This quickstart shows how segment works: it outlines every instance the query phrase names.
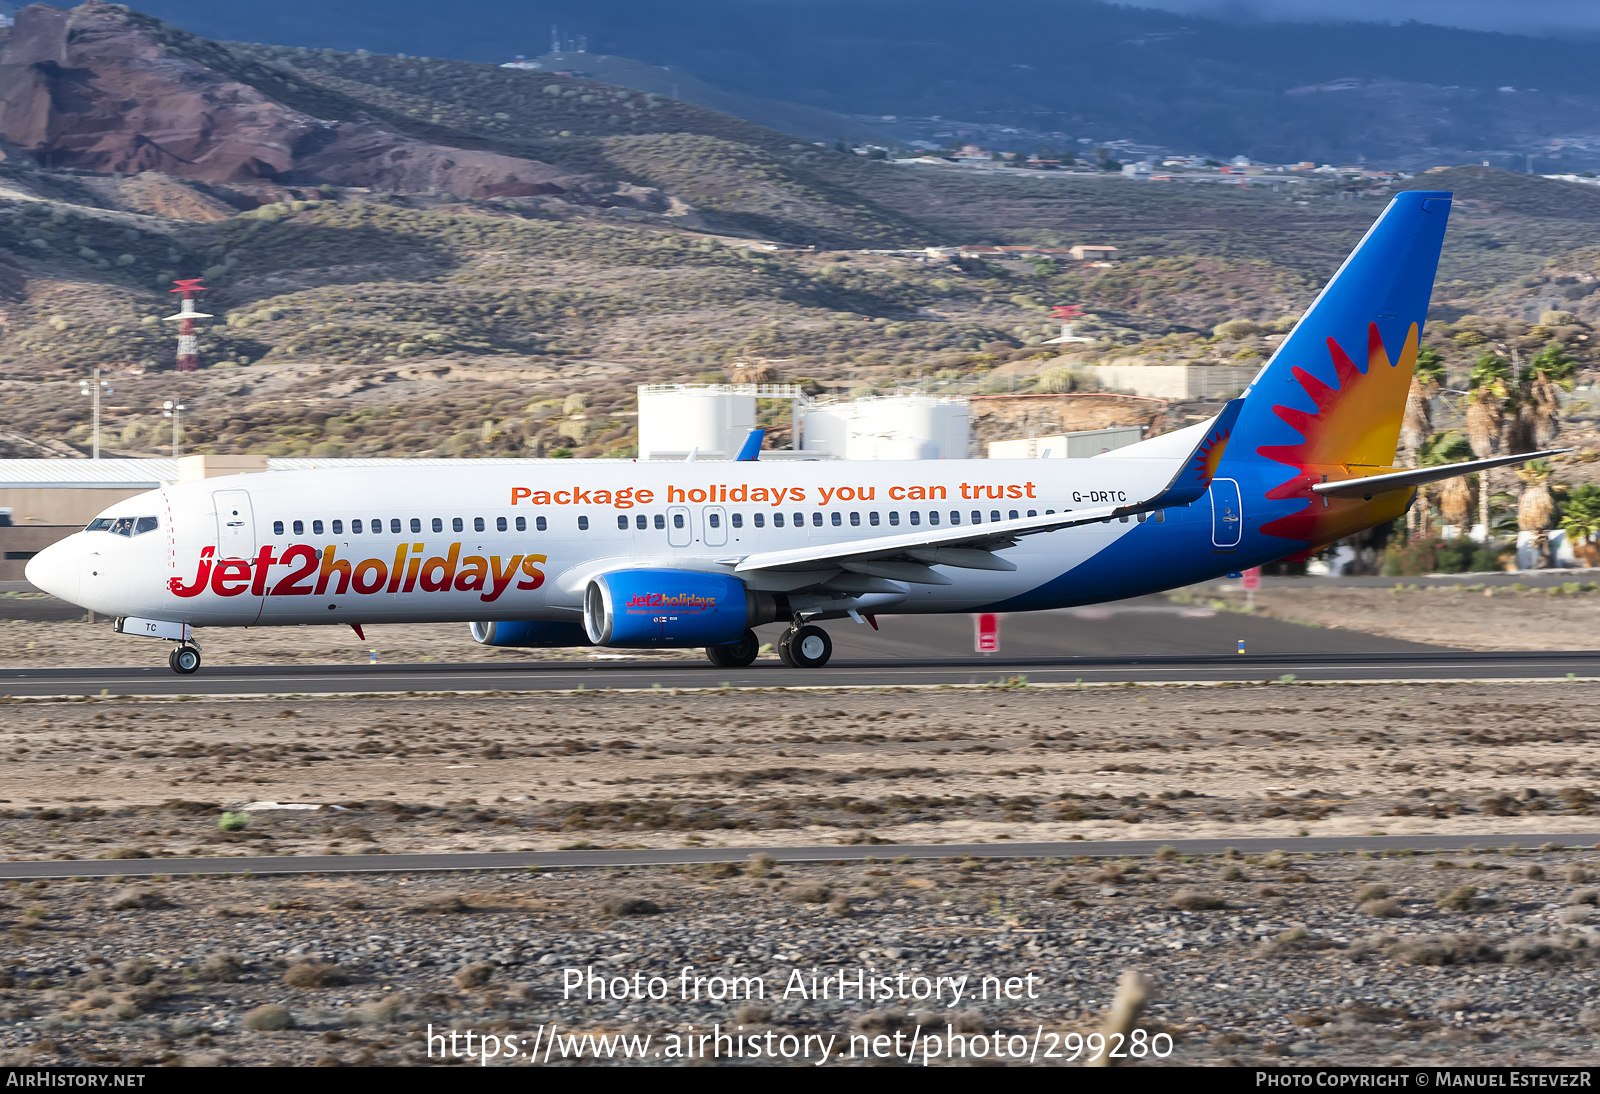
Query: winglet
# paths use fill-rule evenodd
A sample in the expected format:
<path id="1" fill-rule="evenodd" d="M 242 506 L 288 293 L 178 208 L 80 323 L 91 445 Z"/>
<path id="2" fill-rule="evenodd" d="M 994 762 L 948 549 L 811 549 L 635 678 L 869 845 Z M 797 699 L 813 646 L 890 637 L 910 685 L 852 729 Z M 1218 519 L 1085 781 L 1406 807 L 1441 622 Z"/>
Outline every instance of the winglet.
<path id="1" fill-rule="evenodd" d="M 754 462 L 758 460 L 759 455 L 766 431 L 763 427 L 751 430 L 735 458 L 735 462 Z"/>
<path id="2" fill-rule="evenodd" d="M 1140 505 L 1141 510 L 1185 506 L 1201 498 L 1209 488 L 1245 402 L 1245 398 L 1236 398 L 1228 402 L 1163 491 Z"/>

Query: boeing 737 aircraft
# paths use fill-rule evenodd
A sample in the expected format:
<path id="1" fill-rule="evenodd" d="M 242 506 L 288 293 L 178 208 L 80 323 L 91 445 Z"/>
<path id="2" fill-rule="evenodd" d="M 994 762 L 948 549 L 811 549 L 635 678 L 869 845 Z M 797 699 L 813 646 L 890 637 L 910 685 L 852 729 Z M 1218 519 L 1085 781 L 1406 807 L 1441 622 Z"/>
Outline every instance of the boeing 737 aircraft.
<path id="1" fill-rule="evenodd" d="M 1209 421 L 1089 459 L 808 462 L 527 461 L 524 466 L 391 467 L 274 472 L 175 484 L 119 503 L 27 563 L 28 580 L 61 599 L 115 618 L 120 633 L 175 641 L 169 664 L 181 674 L 200 668 L 195 628 L 349 624 L 464 621 L 480 643 L 501 646 L 703 647 L 718 666 L 745 666 L 757 657 L 756 625 L 788 621 L 777 651 L 790 667 L 821 667 L 832 652 L 820 620 L 888 614 L 1018 612 L 1108 601 L 1177 587 L 1312 550 L 1403 514 L 1421 484 L 1551 453 L 1533 453 L 1418 470 L 1391 467 L 1451 203 L 1450 193 L 1413 191 L 1397 195 L 1245 392 Z"/>

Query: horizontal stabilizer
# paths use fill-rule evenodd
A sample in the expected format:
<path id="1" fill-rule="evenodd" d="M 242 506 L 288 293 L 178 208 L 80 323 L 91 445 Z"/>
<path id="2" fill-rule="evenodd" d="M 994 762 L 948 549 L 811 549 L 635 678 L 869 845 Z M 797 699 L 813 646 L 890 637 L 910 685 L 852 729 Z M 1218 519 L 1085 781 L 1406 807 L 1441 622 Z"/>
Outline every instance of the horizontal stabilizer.
<path id="1" fill-rule="evenodd" d="M 1318 495 L 1343 498 L 1360 497 L 1369 499 L 1375 495 L 1432 483 L 1458 476 L 1503 466 L 1522 463 L 1571 451 L 1571 449 L 1559 449 L 1490 458 L 1440 466 L 1414 469 L 1339 481 L 1313 484 L 1312 489 Z"/>

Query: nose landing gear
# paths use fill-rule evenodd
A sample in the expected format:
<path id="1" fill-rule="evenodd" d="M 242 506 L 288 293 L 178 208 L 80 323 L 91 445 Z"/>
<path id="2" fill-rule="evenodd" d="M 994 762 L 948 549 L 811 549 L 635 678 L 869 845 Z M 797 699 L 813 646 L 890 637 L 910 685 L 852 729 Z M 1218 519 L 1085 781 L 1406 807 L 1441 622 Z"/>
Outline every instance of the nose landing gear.
<path id="1" fill-rule="evenodd" d="M 197 672 L 201 665 L 201 657 L 199 649 L 194 646 L 185 644 L 178 646 L 172 650 L 169 656 L 169 665 L 173 671 L 179 674 L 188 675 Z"/>
<path id="2" fill-rule="evenodd" d="M 814 625 L 790 626 L 778 641 L 777 650 L 782 661 L 791 667 L 804 668 L 819 668 L 827 664 L 832 654 L 832 643 L 827 631 Z"/>

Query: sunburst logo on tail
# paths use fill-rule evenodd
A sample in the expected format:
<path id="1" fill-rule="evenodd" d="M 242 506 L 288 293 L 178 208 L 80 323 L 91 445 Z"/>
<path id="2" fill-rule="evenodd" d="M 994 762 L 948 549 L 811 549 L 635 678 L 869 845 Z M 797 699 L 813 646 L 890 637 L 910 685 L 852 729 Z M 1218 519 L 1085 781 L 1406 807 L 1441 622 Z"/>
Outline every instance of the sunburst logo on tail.
<path id="1" fill-rule="evenodd" d="M 1327 505 L 1310 493 L 1309 486 L 1326 478 L 1345 478 L 1352 468 L 1384 468 L 1390 466 L 1395 456 L 1405 403 L 1419 347 L 1419 327 L 1412 323 L 1397 361 L 1391 361 L 1375 323 L 1369 325 L 1366 369 L 1361 369 L 1332 336 L 1326 341 L 1335 369 L 1335 387 L 1296 366 L 1291 372 L 1316 407 L 1314 412 L 1276 404 L 1273 413 L 1302 436 L 1299 444 L 1259 446 L 1258 455 L 1294 468 L 1297 474 L 1265 495 L 1268 500 L 1303 499 L 1303 508 L 1261 526 L 1264 533 L 1320 546 L 1344 534 L 1339 528 L 1348 521 L 1351 505 Z M 1396 497 L 1402 508 L 1408 498 L 1402 491 Z"/>
<path id="2" fill-rule="evenodd" d="M 1220 429 L 1212 432 L 1197 449 L 1193 456 L 1193 470 L 1196 481 L 1202 484 L 1208 484 L 1215 474 L 1226 449 L 1231 433 L 1231 429 Z"/>

